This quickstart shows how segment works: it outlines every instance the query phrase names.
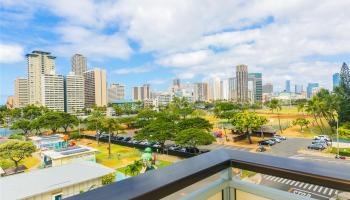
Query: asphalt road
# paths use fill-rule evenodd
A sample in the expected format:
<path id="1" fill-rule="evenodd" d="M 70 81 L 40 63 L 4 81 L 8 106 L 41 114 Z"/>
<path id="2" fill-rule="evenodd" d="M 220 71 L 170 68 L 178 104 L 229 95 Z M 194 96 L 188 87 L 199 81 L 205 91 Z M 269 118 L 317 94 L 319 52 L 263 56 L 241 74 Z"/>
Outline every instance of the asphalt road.
<path id="1" fill-rule="evenodd" d="M 298 152 L 300 149 L 304 149 L 309 145 L 311 144 L 312 140 L 313 139 L 299 138 L 287 138 L 287 140 L 283 141 L 272 146 L 268 151 L 264 152 L 263 153 L 276 156 L 286 157 L 290 157 L 298 154 Z"/>
<path id="2" fill-rule="evenodd" d="M 301 182 L 283 178 L 267 175 L 263 175 L 262 180 L 260 184 L 264 185 L 278 189 L 291 192 L 300 195 L 310 197 L 316 199 L 323 200 L 327 200 L 337 195 L 340 191 L 333 189 L 317 185 L 306 183 Z"/>

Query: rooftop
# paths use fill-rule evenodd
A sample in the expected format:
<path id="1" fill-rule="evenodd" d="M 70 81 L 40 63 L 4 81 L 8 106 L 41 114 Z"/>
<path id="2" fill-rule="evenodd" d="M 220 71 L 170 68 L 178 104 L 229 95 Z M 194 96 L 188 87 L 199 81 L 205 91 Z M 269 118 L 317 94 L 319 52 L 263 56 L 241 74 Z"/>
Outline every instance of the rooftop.
<path id="1" fill-rule="evenodd" d="M 53 159 L 57 159 L 65 157 L 68 157 L 73 155 L 77 155 L 84 154 L 92 152 L 97 152 L 97 149 L 92 148 L 87 146 L 79 145 L 80 146 L 76 146 L 64 148 L 57 150 L 51 150 L 43 151 L 42 154 Z"/>
<path id="2" fill-rule="evenodd" d="M 91 162 L 79 162 L 75 163 L 72 163 L 60 166 L 47 168 L 30 172 L 0 178 L 0 199 L 8 200 L 13 199 L 18 199 L 27 198 L 37 194 L 47 192 L 78 183 L 97 178 L 108 174 L 114 172 L 114 170 L 98 164 Z"/>

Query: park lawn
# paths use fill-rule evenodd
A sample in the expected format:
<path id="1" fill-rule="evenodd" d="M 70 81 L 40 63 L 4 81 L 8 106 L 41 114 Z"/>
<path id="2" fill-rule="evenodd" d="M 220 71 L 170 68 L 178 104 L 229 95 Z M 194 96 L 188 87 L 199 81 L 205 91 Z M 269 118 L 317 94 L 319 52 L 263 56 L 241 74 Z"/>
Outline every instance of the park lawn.
<path id="1" fill-rule="evenodd" d="M 109 160 L 108 155 L 108 143 L 99 142 L 101 143 L 97 145 L 97 142 L 93 140 L 85 139 L 81 139 L 77 141 L 78 146 L 79 145 L 83 145 L 90 146 L 90 147 L 98 149 L 98 151 L 96 154 L 96 162 L 111 168 L 118 168 L 119 166 L 123 166 L 131 163 L 136 160 L 139 160 L 142 153 L 137 149 L 123 146 L 114 144 L 111 144 L 111 157 Z"/>
<path id="2" fill-rule="evenodd" d="M 298 107 L 293 106 L 291 107 L 282 107 L 281 112 L 280 110 L 280 114 L 294 114 L 292 115 L 298 114 L 300 113 L 297 108 Z M 270 109 L 269 108 L 266 108 L 262 109 L 257 109 L 256 112 L 259 113 L 271 114 L 272 113 Z M 277 113 L 275 109 L 274 112 L 275 115 Z"/>
<path id="3" fill-rule="evenodd" d="M 38 165 L 41 161 L 37 158 L 33 156 L 27 158 L 25 158 L 22 163 L 24 165 L 30 170 L 32 168 Z"/>
<path id="4" fill-rule="evenodd" d="M 156 160 L 160 162 L 160 164 L 155 166 L 158 168 L 160 168 L 168 166 L 174 163 L 168 161 L 162 160 Z M 123 166 L 125 167 L 122 167 L 115 170 L 118 171 L 124 174 L 126 174 L 126 172 L 127 166 Z M 130 164 L 132 164 L 131 162 Z M 135 175 L 137 175 L 136 173 Z"/>

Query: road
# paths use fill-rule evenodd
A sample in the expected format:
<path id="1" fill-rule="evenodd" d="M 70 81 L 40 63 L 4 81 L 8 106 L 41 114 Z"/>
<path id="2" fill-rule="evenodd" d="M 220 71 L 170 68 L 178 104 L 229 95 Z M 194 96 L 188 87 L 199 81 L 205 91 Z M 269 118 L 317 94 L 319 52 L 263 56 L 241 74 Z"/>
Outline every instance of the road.
<path id="1" fill-rule="evenodd" d="M 306 183 L 301 182 L 287 179 L 274 176 L 267 175 L 263 175 L 260 184 L 264 185 L 278 189 L 291 192 L 300 195 L 310 197 L 316 199 L 323 200 L 327 200 L 332 197 L 336 196 L 339 192 L 338 190 L 333 189 L 317 185 Z"/>

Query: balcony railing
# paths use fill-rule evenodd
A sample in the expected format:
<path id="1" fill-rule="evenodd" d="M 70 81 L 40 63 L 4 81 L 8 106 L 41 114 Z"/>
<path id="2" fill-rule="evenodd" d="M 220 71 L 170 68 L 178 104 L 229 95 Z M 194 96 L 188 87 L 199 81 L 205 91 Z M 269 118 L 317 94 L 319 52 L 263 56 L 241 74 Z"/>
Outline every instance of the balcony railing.
<path id="1" fill-rule="evenodd" d="M 282 190 L 248 182 L 237 179 L 233 173 L 232 168 L 236 168 L 298 181 L 305 183 L 313 184 L 331 188 L 335 190 L 350 192 L 350 170 L 349 166 L 305 161 L 240 151 L 224 149 L 220 149 L 181 161 L 167 167 L 152 171 L 133 177 L 84 193 L 68 198 L 71 200 L 78 200 L 101 199 L 105 200 L 124 199 L 155 199 L 168 198 L 177 193 L 181 192 L 181 198 L 186 199 L 274 199 L 311 199 L 307 196 L 302 196 Z M 206 184 L 199 185 L 198 182 L 206 180 Z M 196 186 L 189 190 L 184 190 L 192 186 Z M 210 179 L 207 177 L 215 177 Z"/>

